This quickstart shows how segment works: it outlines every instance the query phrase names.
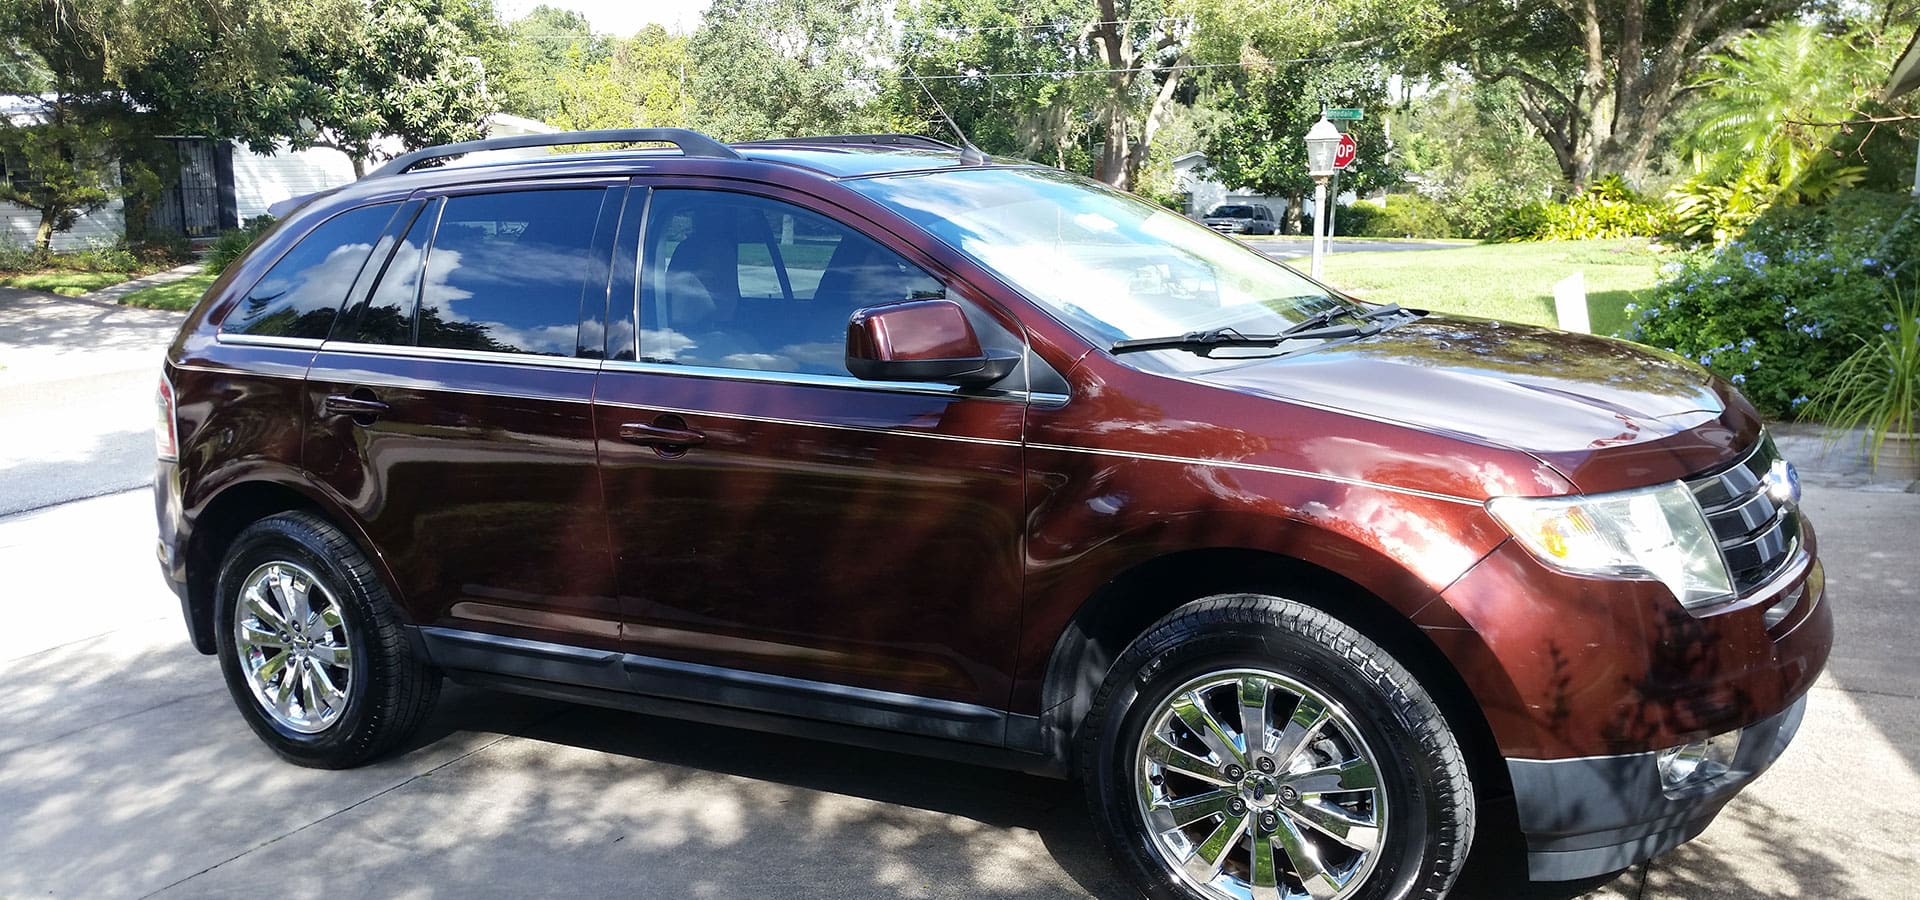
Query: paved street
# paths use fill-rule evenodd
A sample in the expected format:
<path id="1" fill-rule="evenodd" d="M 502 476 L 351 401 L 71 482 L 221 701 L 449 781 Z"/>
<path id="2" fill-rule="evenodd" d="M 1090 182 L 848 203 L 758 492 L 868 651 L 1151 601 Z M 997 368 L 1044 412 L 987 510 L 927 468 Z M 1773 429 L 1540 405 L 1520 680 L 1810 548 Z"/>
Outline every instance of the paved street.
<path id="1" fill-rule="evenodd" d="M 1330 242 L 1329 253 L 1334 255 L 1353 252 L 1399 252 L 1444 249 L 1472 246 L 1477 242 L 1468 241 L 1377 239 L 1350 237 L 1335 237 Z M 1249 238 L 1246 242 L 1253 248 L 1266 255 L 1283 261 L 1311 256 L 1311 236 L 1275 236 Z"/>
<path id="2" fill-rule="evenodd" d="M 162 352 L 178 328 L 184 314 L 123 307 L 0 287 L 0 515 L 140 485 L 152 481 L 153 403 Z"/>

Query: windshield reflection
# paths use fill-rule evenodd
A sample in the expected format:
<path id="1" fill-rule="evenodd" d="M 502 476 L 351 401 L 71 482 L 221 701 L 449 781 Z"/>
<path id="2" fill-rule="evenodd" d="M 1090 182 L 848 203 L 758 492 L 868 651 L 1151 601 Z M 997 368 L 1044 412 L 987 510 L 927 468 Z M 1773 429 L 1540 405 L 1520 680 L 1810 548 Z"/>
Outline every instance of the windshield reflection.
<path id="1" fill-rule="evenodd" d="M 851 181 L 851 186 L 894 208 L 951 246 L 989 268 L 1093 342 L 1107 347 L 1118 341 L 1230 328 L 1249 334 L 1276 332 L 1321 310 L 1350 305 L 1300 275 L 1241 244 L 1170 211 L 1067 173 L 1037 168 L 991 168 L 887 176 Z M 1182 350 L 1140 354 L 1152 366 L 1183 370 L 1218 368 L 1221 362 Z M 1232 355 L 1274 355 L 1278 349 Z"/>

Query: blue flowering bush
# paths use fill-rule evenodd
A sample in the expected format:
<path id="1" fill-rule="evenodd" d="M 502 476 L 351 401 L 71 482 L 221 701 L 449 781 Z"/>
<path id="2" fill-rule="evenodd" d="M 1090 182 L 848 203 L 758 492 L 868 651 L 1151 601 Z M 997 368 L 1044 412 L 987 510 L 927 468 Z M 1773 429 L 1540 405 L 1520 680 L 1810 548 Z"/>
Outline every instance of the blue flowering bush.
<path id="1" fill-rule="evenodd" d="M 1713 250 L 1695 252 L 1668 266 L 1647 301 L 1629 306 L 1628 338 L 1688 356 L 1737 384 L 1764 414 L 1777 418 L 1794 418 L 1833 370 L 1869 338 L 1892 328 L 1891 292 L 1896 274 L 1920 272 L 1920 205 L 1901 195 L 1852 190 L 1821 206 L 1782 206 L 1769 210 L 1739 238 Z"/>

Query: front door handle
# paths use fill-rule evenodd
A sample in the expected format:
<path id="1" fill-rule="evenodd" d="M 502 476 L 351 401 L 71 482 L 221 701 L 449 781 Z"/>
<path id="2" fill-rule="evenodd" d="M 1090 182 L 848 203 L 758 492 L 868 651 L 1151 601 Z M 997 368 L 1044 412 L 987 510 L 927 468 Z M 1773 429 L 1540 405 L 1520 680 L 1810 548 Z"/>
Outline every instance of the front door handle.
<path id="1" fill-rule="evenodd" d="M 635 423 L 623 423 L 619 429 L 621 439 L 631 443 L 667 449 L 681 449 L 705 443 L 705 434 L 684 427 L 684 423 L 657 424 Z"/>
<path id="2" fill-rule="evenodd" d="M 373 397 L 371 392 L 361 390 L 349 395 L 331 395 L 324 398 L 321 405 L 323 414 L 335 416 L 347 416 L 362 424 L 370 423 L 374 418 L 389 411 L 389 405 Z"/>

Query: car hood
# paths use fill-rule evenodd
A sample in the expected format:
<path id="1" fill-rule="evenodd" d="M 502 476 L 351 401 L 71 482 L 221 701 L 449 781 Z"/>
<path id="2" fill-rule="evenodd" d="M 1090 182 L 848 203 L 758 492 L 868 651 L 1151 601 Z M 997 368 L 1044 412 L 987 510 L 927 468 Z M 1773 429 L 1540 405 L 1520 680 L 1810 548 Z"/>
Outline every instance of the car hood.
<path id="1" fill-rule="evenodd" d="M 1621 340 L 1492 321 L 1430 315 L 1388 328 L 1377 335 L 1312 351 L 1197 375 L 1195 380 L 1247 393 L 1317 406 L 1495 446 L 1526 451 L 1570 475 L 1586 457 L 1611 449 L 1658 444 L 1665 439 L 1711 431 L 1713 445 L 1734 444 L 1758 429 L 1750 407 L 1709 372 L 1680 357 Z"/>

